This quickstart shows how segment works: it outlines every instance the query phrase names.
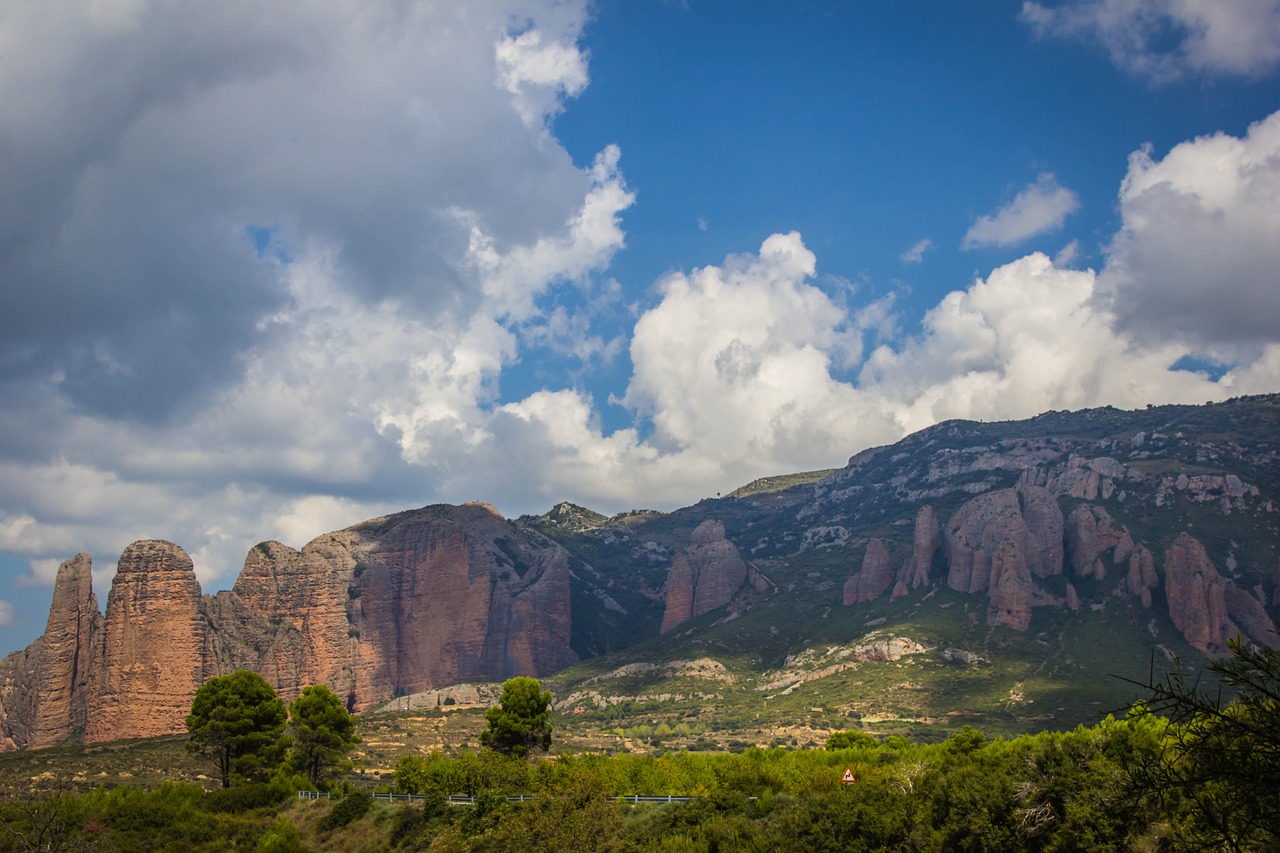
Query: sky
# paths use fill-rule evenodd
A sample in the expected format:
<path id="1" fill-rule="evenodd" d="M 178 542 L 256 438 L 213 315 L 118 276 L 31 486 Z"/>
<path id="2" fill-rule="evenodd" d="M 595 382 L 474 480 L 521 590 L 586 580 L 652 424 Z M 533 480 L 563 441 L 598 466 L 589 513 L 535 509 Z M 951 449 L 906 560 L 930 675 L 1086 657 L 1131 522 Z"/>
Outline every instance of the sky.
<path id="1" fill-rule="evenodd" d="M 42 631 L 56 567 L 82 550 L 91 554 L 102 605 L 121 550 L 137 538 L 167 538 L 190 552 L 205 591 L 229 588 L 252 545 L 271 538 L 299 548 L 316 535 L 396 510 L 478 499 L 513 517 L 569 500 L 603 512 L 684 506 L 766 475 L 842 466 L 850 455 L 949 418 L 1016 419 L 1053 409 L 1207 402 L 1280 388 L 1280 0 L 914 0 L 908 3 L 663 0 L 374 0 L 280 4 L 154 0 L 8 0 L 0 6 L 0 489 L 0 648 L 19 649 Z"/>

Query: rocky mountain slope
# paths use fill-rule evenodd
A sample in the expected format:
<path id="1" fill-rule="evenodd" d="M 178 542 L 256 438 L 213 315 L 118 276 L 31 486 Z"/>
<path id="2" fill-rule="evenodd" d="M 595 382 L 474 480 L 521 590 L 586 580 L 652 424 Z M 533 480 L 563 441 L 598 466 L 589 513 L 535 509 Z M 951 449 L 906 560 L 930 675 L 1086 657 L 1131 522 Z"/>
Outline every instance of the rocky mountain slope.
<path id="1" fill-rule="evenodd" d="M 46 633 L 28 648 L 0 661 L 0 736 L 8 748 L 45 746 L 75 735 L 91 742 L 181 732 L 196 689 L 209 678 L 243 668 L 257 669 L 287 701 L 309 684 L 326 683 L 356 712 L 387 698 L 460 682 L 501 680 L 516 674 L 548 675 L 577 660 L 570 646 L 568 553 L 533 530 L 515 528 L 487 505 L 471 504 L 460 507 L 430 507 L 373 520 L 317 538 L 299 551 L 271 541 L 251 549 L 233 590 L 202 596 L 190 558 L 175 544 L 159 541 L 134 542 L 121 556 L 103 617 L 91 589 L 89 558 L 82 554 L 60 567 Z"/>
<path id="2" fill-rule="evenodd" d="M 1058 412 L 1009 423 L 948 422 L 854 457 L 840 470 L 762 479 L 739 491 L 669 513 L 634 511 L 610 517 L 565 502 L 546 515 L 507 521 L 483 504 L 417 509 L 321 536 L 298 552 L 273 541 L 252 548 L 233 590 L 202 596 L 188 556 L 169 542 L 137 542 L 124 553 L 103 616 L 90 586 L 88 557 L 74 557 L 60 569 L 45 635 L 0 663 L 0 735 L 8 747 L 40 747 L 77 735 L 91 741 L 178 731 L 195 689 L 204 679 L 245 666 L 259 671 L 288 699 L 308 683 L 325 682 L 354 709 L 459 683 L 500 680 L 514 674 L 550 675 L 562 711 L 607 731 L 663 719 L 692 732 L 712 726 L 782 732 L 849 726 L 850 719 L 898 728 L 970 720 L 1012 729 L 1084 723 L 1126 701 L 1117 673 L 1145 676 L 1152 657 L 1193 662 L 1221 653 L 1232 636 L 1273 648 L 1280 586 L 1280 394 L 1204 406 Z"/>
<path id="3" fill-rule="evenodd" d="M 1135 698 L 1134 687 L 1113 676 L 1146 678 L 1151 663 L 1194 665 L 1222 652 L 1231 637 L 1273 648 L 1280 584 L 1280 398 L 1272 394 L 1213 405 L 1052 412 L 1029 420 L 1005 423 L 946 422 L 889 446 L 865 451 L 817 482 L 711 501 L 625 525 L 612 522 L 571 532 L 526 518 L 596 569 L 582 573 L 575 602 L 606 594 L 624 608 L 575 631 L 581 656 L 615 652 L 577 665 L 553 680 L 577 726 L 596 719 L 603 730 L 662 719 L 692 727 L 840 727 L 852 718 L 905 729 L 965 720 L 1013 730 L 1091 721 Z M 718 522 L 749 568 L 772 583 L 769 593 L 742 582 L 724 605 L 657 635 L 668 607 L 687 598 L 684 566 L 676 558 L 707 519 Z M 704 659 L 723 667 L 728 678 L 693 677 L 686 663 Z M 901 647 L 903 654 L 866 657 L 865 645 Z M 622 648 L 625 635 L 651 638 Z"/>

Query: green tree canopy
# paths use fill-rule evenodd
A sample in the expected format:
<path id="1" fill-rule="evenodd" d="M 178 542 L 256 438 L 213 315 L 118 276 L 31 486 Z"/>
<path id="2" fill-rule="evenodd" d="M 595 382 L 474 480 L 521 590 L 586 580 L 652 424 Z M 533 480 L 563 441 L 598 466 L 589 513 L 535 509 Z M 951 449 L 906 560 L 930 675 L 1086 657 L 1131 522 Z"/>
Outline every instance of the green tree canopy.
<path id="1" fill-rule="evenodd" d="M 485 713 L 488 727 L 480 736 L 481 744 L 500 753 L 516 757 L 526 757 L 531 750 L 546 750 L 550 747 L 553 725 L 549 722 L 551 694 L 543 691 L 538 680 L 528 677 L 515 677 L 504 682 L 499 706 L 491 708 Z"/>
<path id="2" fill-rule="evenodd" d="M 1237 639 L 1229 641 L 1229 657 L 1211 662 L 1207 668 L 1220 682 L 1224 689 L 1202 689 L 1198 678 L 1190 683 L 1177 661 L 1164 680 L 1141 685 L 1150 691 L 1150 698 L 1134 707 L 1136 714 L 1167 715 L 1166 748 L 1153 758 L 1130 767 L 1130 778 L 1140 791 L 1160 804 L 1178 797 L 1188 817 L 1174 828 L 1190 846 L 1231 850 L 1280 849 L 1280 653 L 1272 649 L 1250 647 Z"/>
<path id="3" fill-rule="evenodd" d="M 293 748 L 289 755 L 290 764 L 297 770 L 305 774 L 315 786 L 322 787 L 334 771 L 351 766 L 344 760 L 350 748 L 361 741 L 355 730 L 355 718 L 347 710 L 340 699 L 324 685 L 313 685 L 305 688 L 289 707 L 289 727 L 293 737 Z"/>
<path id="4" fill-rule="evenodd" d="M 186 724 L 189 734 L 187 750 L 208 756 L 218 766 L 222 787 L 229 787 L 234 778 L 261 778 L 278 766 L 288 742 L 284 737 L 286 715 L 284 705 L 272 688 L 260 675 L 249 670 L 239 670 L 231 674 L 211 679 L 197 690 Z"/>
<path id="5" fill-rule="evenodd" d="M 879 746 L 877 740 L 871 735 L 855 730 L 833 732 L 828 738 L 825 745 L 826 750 L 838 750 L 854 748 L 874 748 Z"/>

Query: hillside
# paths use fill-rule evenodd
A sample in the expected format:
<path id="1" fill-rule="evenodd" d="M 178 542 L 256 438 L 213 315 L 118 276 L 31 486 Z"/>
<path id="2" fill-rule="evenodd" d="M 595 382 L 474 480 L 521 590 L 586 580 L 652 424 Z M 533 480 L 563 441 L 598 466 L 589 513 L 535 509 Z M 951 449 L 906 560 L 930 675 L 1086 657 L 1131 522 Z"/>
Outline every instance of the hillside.
<path id="1" fill-rule="evenodd" d="M 1200 665 L 1236 636 L 1273 647 L 1280 557 L 1280 395 L 1206 405 L 1054 412 L 1006 424 L 951 421 L 855 456 L 840 470 L 766 478 L 730 494 L 667 513 L 639 510 L 611 517 L 563 502 L 546 515 L 507 521 L 483 504 L 410 510 L 319 537 L 298 552 L 270 541 L 251 549 L 234 590 L 202 596 L 188 556 L 173 543 L 135 543 L 123 554 L 104 617 L 88 584 L 88 557 L 70 559 L 60 572 L 45 636 L 0 663 L 0 729 L 9 748 L 180 732 L 184 707 L 201 680 L 242 666 L 257 669 L 287 697 L 309 682 L 327 682 L 357 711 L 454 684 L 530 674 L 548 679 L 560 712 L 592 743 L 640 748 L 707 743 L 806 743 L 851 725 L 934 740 L 965 721 L 995 731 L 1021 732 L 1091 723 L 1135 698 L 1127 678 L 1145 678 L 1152 662 Z"/>
<path id="2" fill-rule="evenodd" d="M 563 710 L 606 730 L 684 725 L 684 731 L 739 729 L 785 739 L 858 721 L 878 731 L 927 732 L 965 721 L 1006 732 L 1089 724 L 1135 698 L 1134 687 L 1114 676 L 1145 679 L 1152 663 L 1199 665 L 1237 631 L 1260 645 L 1273 645 L 1280 549 L 1280 398 L 1269 395 L 1198 407 L 1052 412 L 1026 421 L 986 424 L 957 421 L 940 424 L 890 446 L 868 450 L 814 484 L 703 502 L 624 529 L 608 525 L 575 533 L 538 526 L 586 563 L 575 586 L 575 647 L 584 661 L 552 679 Z M 766 591 L 744 582 L 722 606 L 660 637 L 668 575 L 699 524 L 715 518 L 752 569 L 769 580 Z M 591 612 L 592 624 L 579 617 L 579 603 L 607 598 L 622 606 Z"/>

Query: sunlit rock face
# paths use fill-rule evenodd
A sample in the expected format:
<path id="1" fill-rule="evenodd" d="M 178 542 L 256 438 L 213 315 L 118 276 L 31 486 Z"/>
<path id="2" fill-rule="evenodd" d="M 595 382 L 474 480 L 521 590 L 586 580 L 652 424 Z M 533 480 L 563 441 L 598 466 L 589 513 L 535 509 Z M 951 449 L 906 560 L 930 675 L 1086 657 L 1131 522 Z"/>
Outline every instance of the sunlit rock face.
<path id="1" fill-rule="evenodd" d="M 727 604 L 747 580 L 748 570 L 736 547 L 726 539 L 724 525 L 716 520 L 706 520 L 691 533 L 690 546 L 674 556 L 668 576 L 664 614 L 660 632 L 665 633 L 693 618 Z"/>
<path id="2" fill-rule="evenodd" d="M 121 555 L 103 618 L 92 593 L 89 558 L 83 555 L 62 565 L 44 637 L 0 663 L 0 746 L 11 748 L 48 746 L 81 731 L 88 742 L 183 732 L 195 690 L 209 678 L 244 668 L 259 671 L 287 702 L 309 684 L 326 683 L 356 712 L 391 697 L 467 681 L 500 681 L 515 675 L 545 676 L 577 660 L 570 647 L 569 554 L 537 532 L 510 524 L 490 507 L 472 503 L 461 507 L 435 506 L 377 519 L 319 537 L 299 551 L 271 541 L 252 548 L 233 590 L 202 596 L 191 559 L 178 545 L 156 540 L 135 542 Z"/>
<path id="3" fill-rule="evenodd" d="M 94 675 L 90 712 L 85 732 L 86 741 L 114 740 L 124 737 L 146 737 L 183 731 L 194 693 L 207 677 L 203 652 L 208 625 L 201 615 L 201 592 L 190 557 L 178 546 L 158 539 L 132 543 L 120 557 L 107 604 L 101 666 Z"/>

